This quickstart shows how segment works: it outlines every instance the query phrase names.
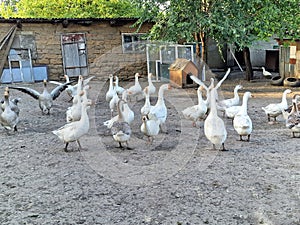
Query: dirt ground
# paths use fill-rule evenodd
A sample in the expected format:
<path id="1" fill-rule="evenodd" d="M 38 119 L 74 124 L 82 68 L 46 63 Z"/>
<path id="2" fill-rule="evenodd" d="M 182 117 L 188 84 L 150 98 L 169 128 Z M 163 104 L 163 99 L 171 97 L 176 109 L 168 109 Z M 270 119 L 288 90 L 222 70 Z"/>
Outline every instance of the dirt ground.
<path id="1" fill-rule="evenodd" d="M 90 132 L 81 139 L 84 151 L 78 151 L 76 143 L 70 143 L 68 152 L 63 151 L 64 145 L 51 131 L 65 125 L 65 111 L 71 104 L 65 91 L 56 101 L 50 115 L 42 115 L 36 100 L 25 94 L 11 89 L 12 97 L 21 97 L 19 131 L 15 133 L 7 133 L 4 129 L 0 129 L 1 146 L 0 151 L 0 224 L 101 224 L 105 225 L 116 224 L 126 225 L 139 224 L 168 224 L 172 225 L 205 224 L 239 225 L 243 224 L 290 225 L 300 224 L 300 165 L 299 138 L 291 138 L 291 132 L 285 127 L 283 118 L 280 116 L 277 123 L 269 124 L 261 107 L 271 103 L 280 102 L 282 93 L 287 87 L 271 86 L 268 80 L 262 79 L 259 73 L 253 82 L 247 82 L 240 76 L 229 77 L 221 87 L 220 97 L 229 98 L 233 96 L 233 89 L 236 84 L 242 84 L 245 88 L 239 92 L 241 97 L 245 91 L 251 91 L 255 98 L 251 98 L 248 103 L 248 111 L 254 126 L 250 142 L 241 142 L 233 128 L 230 120 L 224 118 L 228 135 L 225 146 L 229 151 L 225 152 L 213 150 L 203 131 L 203 122 L 198 123 L 196 128 L 192 127 L 192 123 L 182 118 L 181 110 L 197 102 L 196 89 L 173 89 L 164 93 L 168 110 L 167 126 L 168 132 L 159 134 L 152 145 L 147 145 L 147 140 L 140 131 L 141 120 L 140 109 L 144 104 L 143 100 L 128 102 L 135 113 L 135 120 L 132 126 L 133 134 L 129 143 L 133 150 L 121 150 L 112 138 L 109 130 L 102 124 L 110 117 L 108 105 L 104 98 L 108 83 L 97 81 L 90 82 L 91 89 L 88 96 L 97 103 L 89 110 L 90 122 Z M 41 91 L 42 83 L 23 84 Z M 133 83 L 120 81 L 120 85 L 127 87 Z M 292 88 L 293 92 L 300 93 L 300 88 Z M 292 94 L 288 94 L 288 102 L 291 103 Z M 5 85 L 1 85 L 0 93 L 3 93 Z M 155 103 L 157 97 L 153 97 L 150 102 Z M 155 83 L 157 89 L 162 83 Z M 144 79 L 142 86 L 147 86 Z"/>

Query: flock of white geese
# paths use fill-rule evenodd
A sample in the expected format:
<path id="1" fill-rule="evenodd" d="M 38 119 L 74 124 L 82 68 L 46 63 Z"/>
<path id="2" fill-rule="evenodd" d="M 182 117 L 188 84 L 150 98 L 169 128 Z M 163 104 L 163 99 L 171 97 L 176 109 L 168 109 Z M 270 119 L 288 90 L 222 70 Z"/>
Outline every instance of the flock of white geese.
<path id="1" fill-rule="evenodd" d="M 109 75 L 109 87 L 106 93 L 105 98 L 110 111 L 110 119 L 103 123 L 111 132 L 113 139 L 118 143 L 120 148 L 124 148 L 123 144 L 125 143 L 127 149 L 131 149 L 128 144 L 132 134 L 132 122 L 136 119 L 133 111 L 128 103 L 128 99 L 132 100 L 141 94 L 144 99 L 144 105 L 140 108 L 141 116 L 141 121 L 140 130 L 148 139 L 148 144 L 152 144 L 155 136 L 162 132 L 166 132 L 166 122 L 168 113 L 164 98 L 164 92 L 171 89 L 171 84 L 162 84 L 159 88 L 156 104 L 151 105 L 150 100 L 151 96 L 156 93 L 156 88 L 152 82 L 152 74 L 148 74 L 148 86 L 142 88 L 139 82 L 139 74 L 136 72 L 134 84 L 126 89 L 119 85 L 119 81 L 117 76 Z M 89 82 L 93 77 L 85 79 L 80 75 L 77 82 L 74 86 L 66 75 L 66 83 L 49 81 L 57 85 L 50 93 L 47 88 L 47 80 L 43 81 L 44 89 L 41 93 L 28 87 L 6 87 L 4 91 L 4 97 L 1 101 L 0 119 L 0 123 L 5 130 L 16 132 L 19 119 L 19 114 L 20 110 L 18 106 L 20 98 L 10 99 L 9 94 L 11 88 L 28 94 L 38 101 L 39 106 L 43 114 L 49 114 L 54 101 L 64 89 L 72 98 L 72 106 L 68 107 L 66 111 L 66 124 L 56 130 L 52 131 L 65 145 L 64 150 L 66 151 L 70 142 L 77 142 L 79 149 L 82 149 L 79 139 L 89 131 L 89 118 L 87 110 L 95 103 L 88 98 Z M 227 138 L 227 132 L 223 117 L 231 118 L 233 127 L 242 142 L 245 135 L 245 141 L 249 141 L 252 130 L 252 121 L 247 111 L 248 99 L 254 96 L 248 90 L 244 94 L 241 103 L 238 91 L 243 88 L 241 85 L 236 85 L 233 91 L 233 97 L 231 98 L 220 100 L 218 94 L 218 89 L 230 73 L 230 68 L 221 80 L 216 85 L 213 77 L 208 87 L 199 79 L 196 76 L 190 75 L 191 79 L 200 86 L 197 90 L 198 103 L 184 109 L 181 113 L 184 118 L 192 121 L 192 126 L 196 127 L 197 121 L 204 121 L 204 133 L 206 137 L 211 143 L 214 149 L 218 148 L 223 151 L 227 150 L 225 147 L 225 142 Z M 287 103 L 287 94 L 291 93 L 291 89 L 287 89 L 283 92 L 281 102 L 270 104 L 262 108 L 270 122 L 272 117 L 275 122 L 278 115 L 283 115 L 286 127 L 290 129 L 294 138 L 296 133 L 300 133 L 300 118 L 298 100 L 300 95 L 294 94 L 291 107 Z M 202 97 L 204 91 L 207 98 Z M 218 112 L 222 112 L 223 116 L 219 116 Z"/>

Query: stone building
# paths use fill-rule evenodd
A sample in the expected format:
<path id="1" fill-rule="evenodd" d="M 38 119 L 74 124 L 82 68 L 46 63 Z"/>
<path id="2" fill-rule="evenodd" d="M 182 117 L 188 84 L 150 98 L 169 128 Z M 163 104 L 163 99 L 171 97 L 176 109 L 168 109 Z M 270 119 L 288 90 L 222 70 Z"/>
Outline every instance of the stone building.
<path id="1" fill-rule="evenodd" d="M 0 75 L 12 68 L 23 68 L 22 75 L 33 72 L 38 81 L 39 72 L 34 73 L 36 68 L 45 68 L 47 75 L 50 80 L 62 80 L 65 73 L 70 76 L 87 75 L 96 76 L 97 79 L 107 79 L 108 74 L 116 74 L 123 78 L 133 77 L 134 73 L 138 72 L 142 75 L 147 74 L 147 66 L 145 48 L 142 36 L 145 33 L 151 28 L 152 24 L 144 24 L 139 31 L 139 33 L 136 33 L 136 27 L 131 26 L 136 22 L 136 19 L 125 19 L 120 19 L 0 19 Z"/>

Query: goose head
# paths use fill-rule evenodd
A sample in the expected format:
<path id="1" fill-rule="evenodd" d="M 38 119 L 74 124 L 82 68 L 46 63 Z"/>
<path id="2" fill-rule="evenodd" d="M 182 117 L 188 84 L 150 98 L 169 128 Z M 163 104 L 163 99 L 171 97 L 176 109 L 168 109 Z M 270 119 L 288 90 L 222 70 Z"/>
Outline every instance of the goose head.
<path id="1" fill-rule="evenodd" d="M 246 99 L 251 98 L 252 98 L 255 96 L 250 92 L 248 91 L 244 93 L 244 98 L 248 98 Z"/>
<path id="2" fill-rule="evenodd" d="M 286 95 L 287 94 L 293 93 L 292 92 L 292 90 L 288 89 L 287 89 L 282 93 Z"/>
<path id="3" fill-rule="evenodd" d="M 9 98 L 9 91 L 6 91 L 5 89 L 4 94 L 4 98 L 7 99 Z"/>
<path id="4" fill-rule="evenodd" d="M 64 77 L 67 83 L 70 82 L 69 76 L 65 74 Z"/>
<path id="5" fill-rule="evenodd" d="M 118 83 L 119 79 L 117 75 L 114 76 L 115 82 L 118 86 Z"/>
<path id="6" fill-rule="evenodd" d="M 142 121 L 145 122 L 148 120 L 147 116 L 146 115 L 142 117 Z"/>
<path id="7" fill-rule="evenodd" d="M 146 95 L 147 94 L 150 93 L 148 91 L 148 87 L 145 87 L 144 91 Z"/>
<path id="8" fill-rule="evenodd" d="M 236 85 L 235 89 L 238 90 L 243 89 L 243 86 L 239 84 L 237 85 Z"/>

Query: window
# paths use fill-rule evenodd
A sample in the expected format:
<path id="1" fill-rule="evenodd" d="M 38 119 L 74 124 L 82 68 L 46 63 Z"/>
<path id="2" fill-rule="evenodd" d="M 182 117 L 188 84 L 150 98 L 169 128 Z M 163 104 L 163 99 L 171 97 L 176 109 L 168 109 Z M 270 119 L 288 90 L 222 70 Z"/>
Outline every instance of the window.
<path id="1" fill-rule="evenodd" d="M 123 33 L 122 36 L 122 45 L 123 53 L 140 53 L 145 52 L 145 41 L 143 38 L 144 34 L 142 33 L 135 34 L 129 33 Z"/>

